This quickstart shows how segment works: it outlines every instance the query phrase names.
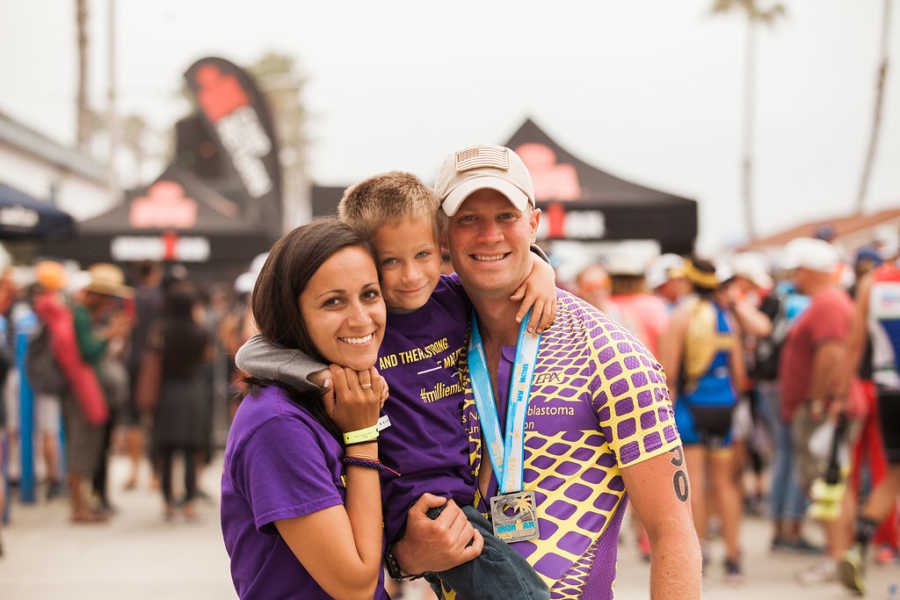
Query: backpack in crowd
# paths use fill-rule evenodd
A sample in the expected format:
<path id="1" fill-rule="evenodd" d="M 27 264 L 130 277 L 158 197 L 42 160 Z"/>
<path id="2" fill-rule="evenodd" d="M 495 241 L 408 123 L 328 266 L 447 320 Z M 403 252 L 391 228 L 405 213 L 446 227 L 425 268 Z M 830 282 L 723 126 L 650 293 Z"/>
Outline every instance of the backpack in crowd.
<path id="1" fill-rule="evenodd" d="M 54 355 L 51 343 L 50 330 L 44 325 L 40 325 L 30 338 L 25 356 L 25 368 L 28 381 L 33 391 L 38 394 L 59 396 L 66 390 L 68 383 Z"/>

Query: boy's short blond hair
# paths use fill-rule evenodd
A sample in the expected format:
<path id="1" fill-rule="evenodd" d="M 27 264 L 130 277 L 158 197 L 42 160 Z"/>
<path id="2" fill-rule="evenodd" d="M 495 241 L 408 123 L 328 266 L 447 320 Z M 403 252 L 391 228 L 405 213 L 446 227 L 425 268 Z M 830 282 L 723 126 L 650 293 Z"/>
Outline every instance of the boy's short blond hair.
<path id="1" fill-rule="evenodd" d="M 424 219 L 431 223 L 435 241 L 439 240 L 441 225 L 438 215 L 440 202 L 433 190 L 424 184 L 419 178 L 409 173 L 395 171 L 373 176 L 346 189 L 338 207 L 338 215 L 340 220 L 346 223 L 369 239 L 381 225 L 409 219 Z"/>

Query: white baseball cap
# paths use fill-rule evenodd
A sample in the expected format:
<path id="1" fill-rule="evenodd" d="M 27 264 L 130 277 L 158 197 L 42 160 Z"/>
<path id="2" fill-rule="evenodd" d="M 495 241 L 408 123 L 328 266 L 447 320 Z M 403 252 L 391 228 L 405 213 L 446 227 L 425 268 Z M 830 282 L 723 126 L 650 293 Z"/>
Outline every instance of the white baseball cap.
<path id="1" fill-rule="evenodd" d="M 807 238 L 797 238 L 788 243 L 785 247 L 782 265 L 785 269 L 805 268 L 810 270 L 829 273 L 836 269 L 840 260 L 837 250 L 829 243 L 821 239 Z"/>
<path id="2" fill-rule="evenodd" d="M 735 276 L 742 276 L 749 280 L 759 288 L 768 289 L 772 289 L 774 283 L 767 269 L 765 260 L 760 254 L 749 252 L 734 255 L 731 260 L 731 266 Z"/>
<path id="3" fill-rule="evenodd" d="M 638 257 L 631 253 L 621 252 L 617 252 L 608 256 L 604 263 L 607 272 L 612 276 L 640 276 L 645 274 L 646 267 L 646 263 Z"/>
<path id="4" fill-rule="evenodd" d="M 680 256 L 671 253 L 667 253 L 658 257 L 652 262 L 647 271 L 646 278 L 647 286 L 652 290 L 664 284 L 671 279 L 678 277 L 684 277 L 684 259 Z"/>
<path id="5" fill-rule="evenodd" d="M 493 189 L 504 195 L 520 211 L 525 210 L 528 204 L 535 205 L 534 187 L 530 173 L 521 158 L 512 149 L 494 145 L 478 145 L 451 154 L 444 161 L 435 180 L 435 192 L 441 200 L 444 212 L 449 216 L 453 216 L 469 195 L 480 189 Z"/>

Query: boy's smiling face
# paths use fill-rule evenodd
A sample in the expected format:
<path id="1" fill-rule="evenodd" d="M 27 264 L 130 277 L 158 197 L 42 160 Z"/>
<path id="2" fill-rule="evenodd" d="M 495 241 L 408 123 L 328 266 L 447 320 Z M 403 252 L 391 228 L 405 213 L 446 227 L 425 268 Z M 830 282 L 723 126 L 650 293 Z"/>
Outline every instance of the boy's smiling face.
<path id="1" fill-rule="evenodd" d="M 381 272 L 381 288 L 388 308 L 393 310 L 410 311 L 420 308 L 427 302 L 439 280 L 441 269 L 441 251 L 430 219 L 416 218 L 382 225 L 375 230 L 371 240 L 374 247 Z"/>

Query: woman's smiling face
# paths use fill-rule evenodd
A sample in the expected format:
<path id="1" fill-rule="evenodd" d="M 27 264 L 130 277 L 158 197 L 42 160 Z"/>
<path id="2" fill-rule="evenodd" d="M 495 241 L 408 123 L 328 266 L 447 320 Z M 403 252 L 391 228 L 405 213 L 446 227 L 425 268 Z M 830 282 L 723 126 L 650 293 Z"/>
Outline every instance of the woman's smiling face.
<path id="1" fill-rule="evenodd" d="M 375 364 L 385 328 L 386 312 L 384 301 L 381 294 L 375 264 L 369 253 L 359 246 L 351 246 L 339 250 L 324 262 L 309 280 L 299 299 L 300 311 L 312 341 L 326 361 L 358 370 L 364 370 Z"/>

